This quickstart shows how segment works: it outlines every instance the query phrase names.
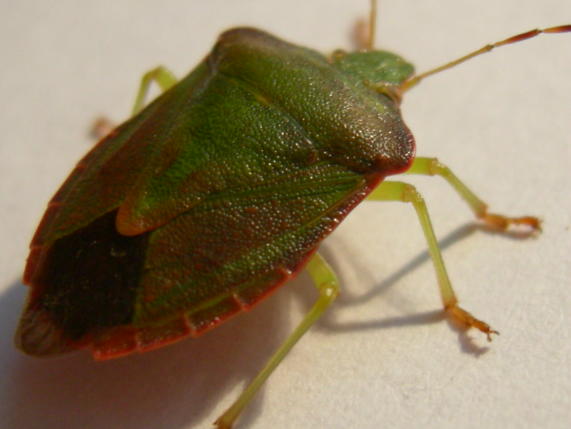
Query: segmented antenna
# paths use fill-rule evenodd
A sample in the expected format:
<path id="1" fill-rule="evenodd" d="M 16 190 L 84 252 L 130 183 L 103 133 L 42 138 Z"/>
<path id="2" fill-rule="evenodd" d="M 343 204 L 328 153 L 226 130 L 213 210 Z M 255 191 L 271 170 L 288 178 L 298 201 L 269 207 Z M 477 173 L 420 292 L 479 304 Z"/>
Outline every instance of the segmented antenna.
<path id="1" fill-rule="evenodd" d="M 411 77 L 402 83 L 400 88 L 402 92 L 406 91 L 421 82 L 425 78 L 456 66 L 469 60 L 475 57 L 486 53 L 498 47 L 511 44 L 532 38 L 544 33 L 546 34 L 571 32 L 571 24 L 566 25 L 556 26 L 543 29 L 536 29 L 512 36 L 500 41 L 488 44 L 479 49 L 457 59 L 425 72 Z M 374 4 L 376 0 L 372 0 Z"/>

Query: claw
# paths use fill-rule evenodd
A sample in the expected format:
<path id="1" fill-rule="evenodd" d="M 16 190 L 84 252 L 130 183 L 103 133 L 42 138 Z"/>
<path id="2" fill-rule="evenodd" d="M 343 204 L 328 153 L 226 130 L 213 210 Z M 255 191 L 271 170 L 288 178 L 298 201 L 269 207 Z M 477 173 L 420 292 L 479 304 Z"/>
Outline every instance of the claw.
<path id="1" fill-rule="evenodd" d="M 519 217 L 507 217 L 502 215 L 491 213 L 485 213 L 481 218 L 482 221 L 495 229 L 503 230 L 507 230 L 510 226 L 514 225 L 519 226 L 524 226 L 530 228 L 534 232 L 541 232 L 541 220 L 536 217 L 529 216 Z"/>
<path id="2" fill-rule="evenodd" d="M 457 305 L 458 304 L 453 304 L 445 308 L 447 313 L 451 316 L 452 320 L 463 326 L 464 326 L 468 329 L 473 327 L 479 330 L 485 334 L 488 341 L 492 341 L 492 335 L 499 335 L 498 331 L 494 330 L 486 323 L 476 318 L 471 314 Z"/>

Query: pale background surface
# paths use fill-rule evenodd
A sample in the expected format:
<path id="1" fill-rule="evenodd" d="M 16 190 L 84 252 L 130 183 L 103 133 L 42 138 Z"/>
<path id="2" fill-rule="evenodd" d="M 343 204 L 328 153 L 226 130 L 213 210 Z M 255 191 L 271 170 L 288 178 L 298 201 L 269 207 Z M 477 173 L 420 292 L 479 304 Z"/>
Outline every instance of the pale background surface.
<path id="1" fill-rule="evenodd" d="M 343 295 L 325 319 L 302 340 L 244 414 L 237 428 L 512 428 L 531 427 L 568 428 L 571 421 L 571 229 L 571 78 L 571 34 L 545 37 L 502 50 L 430 80 L 406 96 L 402 111 L 417 140 L 419 154 L 439 156 L 498 211 L 543 216 L 545 231 L 537 240 L 517 240 L 472 229 L 471 214 L 450 189 L 437 178 L 414 179 L 427 200 L 452 278 L 463 304 L 503 333 L 490 346 L 476 331 L 463 336 L 438 318 L 439 302 L 435 279 L 412 208 L 397 204 L 368 203 L 355 211 L 322 248 L 343 281 Z M 262 1 L 146 1 L 49 2 L 28 0 L 3 4 L 0 22 L 1 75 L 0 212 L 0 420 L 3 429 L 49 428 L 208 428 L 291 329 L 316 296 L 305 273 L 250 313 L 235 319 L 199 340 L 191 340 L 148 354 L 95 365 L 84 352 L 53 360 L 38 360 L 20 355 L 12 347 L 12 337 L 26 290 L 19 282 L 30 238 L 48 200 L 79 158 L 92 146 L 85 132 L 95 116 L 103 114 L 120 121 L 129 113 L 141 73 L 163 63 L 182 77 L 206 54 L 220 31 L 240 23 L 265 28 L 284 38 L 327 52 L 348 45 L 348 34 L 355 19 L 368 12 L 368 1 Z M 566 0 L 538 2 L 534 0 L 409 2 L 385 0 L 380 7 L 378 45 L 400 53 L 424 70 L 494 40 L 532 28 L 571 22 L 571 2 Z"/>

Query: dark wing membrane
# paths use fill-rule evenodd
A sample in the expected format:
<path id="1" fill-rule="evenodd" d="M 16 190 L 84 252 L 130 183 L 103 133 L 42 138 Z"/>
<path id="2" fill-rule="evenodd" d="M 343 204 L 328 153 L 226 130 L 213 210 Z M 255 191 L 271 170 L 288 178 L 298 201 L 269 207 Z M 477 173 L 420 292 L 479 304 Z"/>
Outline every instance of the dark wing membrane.
<path id="1" fill-rule="evenodd" d="M 187 314 L 195 330 L 199 331 L 222 315 L 208 310 L 232 301 L 242 307 L 249 307 L 282 279 L 291 275 L 326 235 L 334 229 L 351 208 L 365 196 L 368 188 L 363 177 L 335 165 L 324 163 L 317 164 L 289 175 L 279 176 L 260 186 L 242 189 L 213 196 L 154 232 L 150 237 L 146 262 L 135 308 L 134 326 L 143 326 L 167 319 L 173 315 Z"/>

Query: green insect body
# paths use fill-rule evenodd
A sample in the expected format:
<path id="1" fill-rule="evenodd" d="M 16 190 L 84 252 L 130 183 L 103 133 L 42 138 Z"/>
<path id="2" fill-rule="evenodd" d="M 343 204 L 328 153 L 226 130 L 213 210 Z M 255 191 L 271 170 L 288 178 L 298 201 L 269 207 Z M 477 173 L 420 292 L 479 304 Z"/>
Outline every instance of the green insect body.
<path id="1" fill-rule="evenodd" d="M 17 345 L 28 354 L 40 356 L 56 355 L 79 349 L 88 349 L 98 361 L 150 350 L 211 329 L 238 312 L 246 310 L 306 267 L 320 294 L 316 303 L 231 407 L 216 422 L 219 429 L 229 429 L 256 392 L 301 337 L 332 303 L 340 289 L 336 275 L 317 252 L 319 244 L 361 200 L 410 202 L 417 212 L 437 275 L 443 306 L 449 318 L 490 335 L 498 333 L 460 307 L 449 279 L 423 198 L 411 184 L 383 180 L 388 176 L 400 173 L 442 176 L 454 188 L 481 221 L 503 230 L 513 225 L 523 225 L 533 232 L 541 228 L 535 217 L 508 217 L 488 212 L 487 207 L 451 170 L 434 158 L 415 157 L 415 142 L 400 114 L 401 95 L 427 77 L 498 47 L 547 33 L 571 32 L 571 24 L 524 33 L 486 46 L 463 57 L 419 75 L 400 56 L 372 49 L 373 34 L 365 51 L 353 53 L 336 52 L 329 57 L 286 42 L 256 29 L 240 28 L 223 33 L 209 55 L 185 78 L 177 82 L 161 67 L 145 75 L 135 107 L 136 114 L 101 141 L 80 162 L 51 201 L 33 240 L 23 279 L 32 288 L 16 336 Z M 142 110 L 146 89 L 153 78 L 166 91 Z"/>
<path id="2" fill-rule="evenodd" d="M 33 241 L 24 281 L 34 288 L 19 331 L 19 346 L 28 353 L 39 355 L 55 354 L 88 346 L 99 360 L 135 351 L 144 351 L 189 335 L 197 335 L 255 302 L 297 272 L 327 234 L 387 175 L 407 170 L 414 156 L 414 140 L 401 118 L 398 105 L 388 96 L 368 87 L 367 82 L 389 81 L 398 85 L 413 73 L 412 66 L 393 54 L 378 51 L 350 56 L 339 55 L 333 64 L 320 53 L 290 44 L 253 29 L 234 29 L 223 34 L 209 56 L 190 74 L 97 145 L 81 162 L 52 200 Z M 363 62 L 371 55 L 368 68 Z"/>

